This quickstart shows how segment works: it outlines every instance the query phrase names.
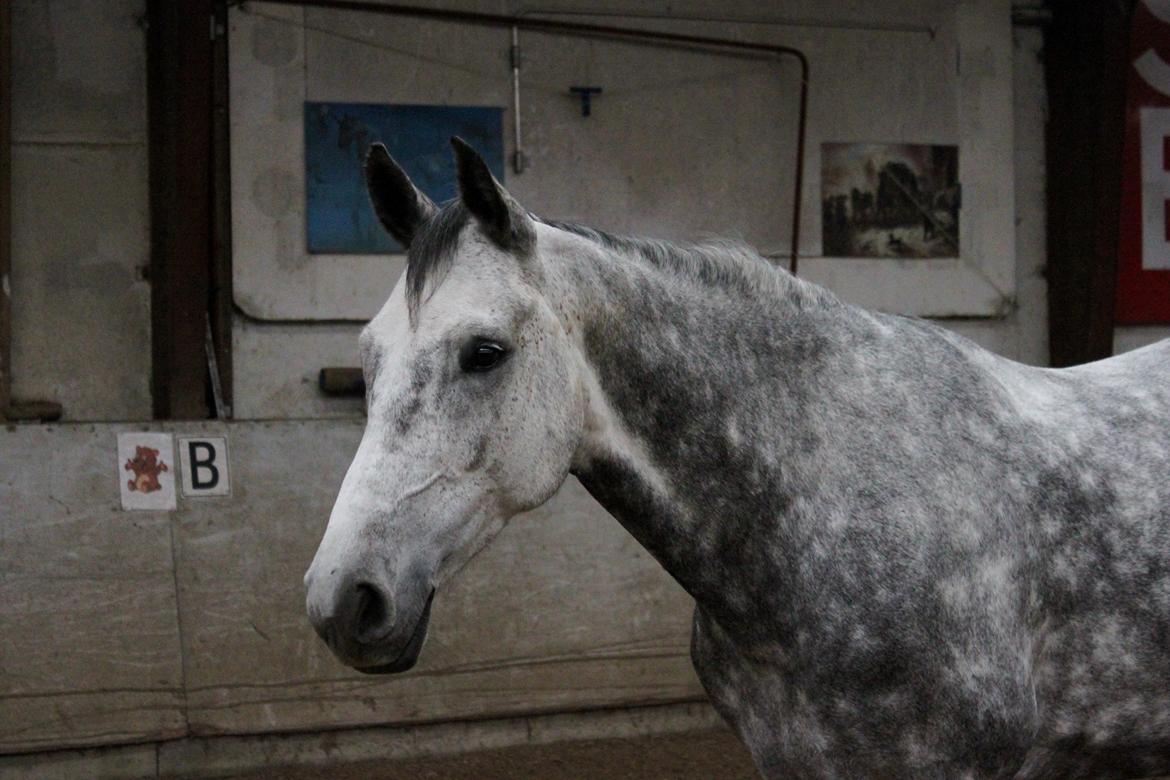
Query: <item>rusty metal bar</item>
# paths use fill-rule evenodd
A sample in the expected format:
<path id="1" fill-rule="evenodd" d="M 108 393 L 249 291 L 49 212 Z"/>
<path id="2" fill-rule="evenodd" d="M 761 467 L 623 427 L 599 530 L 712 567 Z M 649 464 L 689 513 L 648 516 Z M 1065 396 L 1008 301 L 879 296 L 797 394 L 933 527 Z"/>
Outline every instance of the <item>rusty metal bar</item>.
<path id="1" fill-rule="evenodd" d="M 385 4 L 363 0 L 264 0 L 273 4 L 298 6 L 397 16 L 490 27 L 513 28 L 555 34 L 611 38 L 736 51 L 765 56 L 792 57 L 799 62 L 801 80 L 798 119 L 793 226 L 791 244 L 790 270 L 794 275 L 798 268 L 809 70 L 808 58 L 801 50 L 789 46 L 739 41 L 715 37 L 637 29 L 619 26 L 533 18 L 524 16 L 429 8 L 397 4 Z"/>
<path id="2" fill-rule="evenodd" d="M 793 17 L 713 12 L 693 14 L 678 13 L 666 14 L 654 11 L 619 10 L 565 9 L 545 7 L 530 7 L 520 11 L 521 16 L 544 15 L 571 16 L 616 17 L 644 20 L 730 24 L 820 29 L 837 31 L 895 33 L 924 35 L 933 39 L 937 33 L 937 28 L 931 25 L 890 22 L 863 22 L 833 21 L 808 17 Z M 1013 16 L 1016 9 L 1013 5 Z"/>

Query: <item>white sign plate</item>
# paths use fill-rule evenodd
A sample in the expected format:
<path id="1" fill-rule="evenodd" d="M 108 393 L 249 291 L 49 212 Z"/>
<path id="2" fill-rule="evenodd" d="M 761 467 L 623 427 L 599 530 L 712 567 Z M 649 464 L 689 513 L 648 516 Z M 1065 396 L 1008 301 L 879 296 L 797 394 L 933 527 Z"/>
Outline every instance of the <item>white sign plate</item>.
<path id="1" fill-rule="evenodd" d="M 123 510 L 175 510 L 177 504 L 176 495 L 173 438 L 171 434 L 159 433 L 130 432 L 117 434 L 117 471 Z"/>
<path id="2" fill-rule="evenodd" d="M 223 436 L 204 436 L 200 437 L 180 437 L 178 441 L 182 475 L 182 490 L 185 497 L 203 497 L 226 496 L 231 495 L 231 489 L 227 438 Z"/>

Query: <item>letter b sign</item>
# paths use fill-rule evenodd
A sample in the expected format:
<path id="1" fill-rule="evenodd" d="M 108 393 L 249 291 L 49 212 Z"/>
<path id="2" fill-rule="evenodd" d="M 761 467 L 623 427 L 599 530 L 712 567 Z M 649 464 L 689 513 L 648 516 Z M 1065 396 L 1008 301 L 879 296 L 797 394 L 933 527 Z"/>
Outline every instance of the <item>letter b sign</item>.
<path id="1" fill-rule="evenodd" d="M 230 495 L 230 479 L 227 442 L 226 437 L 179 437 L 179 452 L 182 470 L 182 484 L 184 497 L 221 496 Z"/>

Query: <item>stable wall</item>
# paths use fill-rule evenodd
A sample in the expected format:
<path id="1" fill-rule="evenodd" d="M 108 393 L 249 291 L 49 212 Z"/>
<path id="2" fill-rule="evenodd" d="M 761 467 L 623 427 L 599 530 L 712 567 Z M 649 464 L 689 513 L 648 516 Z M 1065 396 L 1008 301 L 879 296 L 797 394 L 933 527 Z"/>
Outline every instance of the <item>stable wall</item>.
<path id="1" fill-rule="evenodd" d="M 145 82 L 141 0 L 104 0 L 79 5 L 62 0 L 14 1 L 14 166 L 13 371 L 15 396 L 62 401 L 66 420 L 147 419 L 149 415 L 149 340 L 148 225 L 145 134 Z M 779 255 L 786 248 L 790 171 L 784 168 L 793 119 L 792 65 L 721 59 L 716 85 L 620 94 L 627 73 L 585 72 L 611 82 L 610 111 L 625 110 L 644 93 L 669 108 L 713 116 L 711 97 L 739 88 L 767 89 L 776 101 L 756 99 L 735 138 L 742 160 L 725 151 L 693 162 L 700 171 L 759 168 L 776 195 L 775 221 L 759 213 L 737 224 L 734 208 L 714 219 L 650 214 L 626 225 L 604 207 L 608 193 L 638 187 L 660 195 L 673 191 L 671 177 L 633 157 L 612 171 L 601 156 L 621 140 L 604 127 L 605 110 L 584 121 L 561 88 L 605 51 L 572 51 L 557 65 L 543 36 L 527 35 L 523 42 L 533 60 L 525 71 L 526 131 L 533 168 L 508 182 L 529 205 L 552 215 L 589 219 L 605 226 L 683 238 L 716 232 L 742 236 Z M 954 23 L 939 29 L 937 43 L 918 33 L 724 25 L 709 32 L 793 43 L 814 55 L 802 244 L 807 275 L 835 285 L 852 273 L 822 274 L 814 258 L 819 250 L 819 141 L 876 137 L 946 142 L 959 140 L 959 108 L 945 90 L 955 75 L 933 73 L 954 60 L 957 33 Z M 1014 182 L 1015 226 L 1013 273 L 1014 302 L 994 317 L 950 318 L 943 322 L 998 352 L 1031 363 L 1045 363 L 1046 326 L 1043 287 L 1043 76 L 1038 60 L 1042 33 L 1035 27 L 1013 31 L 1011 131 L 1002 138 L 1016 151 L 1000 175 Z M 324 365 L 356 365 L 356 323 L 272 322 L 240 313 L 233 332 L 237 418 L 360 416 L 361 402 L 323 398 L 316 389 L 316 371 Z M 354 80 L 361 59 L 338 43 L 338 34 L 375 44 L 392 34 L 393 19 L 363 26 L 362 16 L 247 4 L 252 14 L 308 14 L 311 28 L 301 44 L 249 34 L 232 44 L 258 49 L 268 63 L 306 55 L 321 65 L 311 93 L 283 96 L 298 123 L 300 99 L 360 99 L 363 94 L 395 99 L 394 73 L 426 71 L 417 46 L 399 57 L 409 68 L 373 69 L 382 92 L 371 94 L 368 80 Z M 887 2 L 853 7 L 728 6 L 719 12 L 906 23 L 937 15 L 940 4 Z M 603 142 L 583 176 L 564 168 L 562 133 L 579 144 L 596 132 Z M 477 58 L 490 61 L 492 103 L 508 106 L 505 36 Z M 892 266 L 925 272 L 933 261 L 860 260 L 849 268 Z M 382 257 L 385 275 L 374 298 L 390 288 L 400 263 Z M 733 176 L 714 187 L 731 205 L 742 178 Z M 913 297 L 920 285 L 898 281 L 894 287 Z M 711 11 L 704 3 L 691 3 L 676 12 Z M 235 235 L 248 236 L 256 227 L 245 220 Z M 488 10 L 515 11 L 513 4 L 500 1 Z M 237 268 L 250 268 L 246 251 L 236 258 Z M 288 269 L 282 267 L 269 274 L 275 286 Z M 834 73 L 833 58 L 843 59 L 845 71 Z M 242 298 L 240 312 L 258 312 Z M 875 116 L 891 126 L 871 128 Z M 921 117 L 925 103 L 939 106 Z"/>
<path id="2" fill-rule="evenodd" d="M 150 338 L 148 236 L 143 0 L 103 0 L 81 4 L 57 0 L 14 0 L 13 211 L 13 388 L 16 398 L 60 400 L 67 420 L 149 419 Z M 1015 203 L 1014 302 L 996 317 L 948 317 L 943 323 L 998 353 L 1032 364 L 1046 363 L 1047 337 L 1044 267 L 1044 92 L 1039 27 L 1012 30 L 1013 178 Z M 355 417 L 362 413 L 360 401 L 324 398 L 316 389 L 316 371 L 324 365 L 356 365 L 356 324 L 268 322 L 240 315 L 233 330 L 237 418 Z M 839 98 L 823 65 L 814 70 L 804 226 L 806 253 L 815 254 L 819 240 L 818 138 L 847 138 L 831 123 L 835 112 L 863 120 L 875 114 L 897 117 L 906 112 L 906 94 L 928 96 L 939 88 L 921 74 L 918 35 L 885 33 L 908 47 L 904 59 L 885 64 L 869 55 L 862 64 L 877 83 L 893 84 L 874 97 L 881 105 L 861 103 L 857 94 Z M 587 176 L 561 175 L 527 186 L 520 175 L 509 182 L 534 208 L 589 219 L 589 209 L 572 214 L 573 197 L 587 204 L 602 201 L 621 173 L 592 163 Z M 589 131 L 559 89 L 568 74 L 535 75 L 539 57 L 526 74 L 529 110 L 559 108 L 566 115 L 544 131 L 535 115 L 529 118 L 530 155 L 542 145 L 556 151 L 555 129 L 571 126 L 576 134 Z M 782 122 L 764 143 L 742 142 L 754 166 L 762 147 L 772 156 L 790 135 L 789 94 L 782 91 L 791 66 L 731 61 L 732 81 L 775 75 L 765 84 L 782 100 L 775 116 L 757 111 L 753 120 Z M 782 253 L 786 232 L 784 179 L 778 158 L 766 178 L 777 183 L 775 236 L 770 222 L 753 234 L 727 216 L 714 224 L 695 222 L 694 233 L 728 232 L 756 240 L 769 252 Z M 367 87 L 347 81 L 355 62 L 347 60 L 323 74 L 313 99 L 357 99 Z M 909 21 L 933 4 L 886 3 L 853 7 L 850 19 Z M 311 12 L 312 25 L 362 39 L 380 39 L 386 31 L 353 24 L 357 16 Z M 1117 351 L 1169 336 L 1170 328 L 1118 328 Z M 816 29 L 768 28 L 766 39 L 796 43 L 815 51 Z M 921 139 L 946 141 L 957 119 L 947 108 Z M 654 222 L 641 229 L 686 238 L 688 221 Z M 634 167 L 639 186 L 667 191 L 655 169 Z M 283 56 L 280 42 L 261 38 L 245 42 L 262 48 L 269 62 Z M 310 30 L 311 54 L 328 49 L 334 33 Z M 923 268 L 923 261 L 862 260 L 854 265 L 894 264 Z M 389 257 L 381 290 L 388 290 L 400 265 Z M 751 6 L 754 14 L 797 15 L 792 9 Z M 493 74 L 503 64 L 502 40 L 490 55 Z M 549 153 L 527 175 L 532 182 L 557 154 Z M 674 97 L 702 109 L 702 92 Z M 294 12 L 254 2 L 250 7 L 271 14 Z M 537 58 L 539 38 L 527 35 L 525 44 Z M 831 9 L 809 7 L 807 16 L 825 18 Z M 376 71 L 379 82 L 393 82 L 393 73 Z M 490 10 L 515 11 L 510 3 L 498 2 Z M 882 33 L 839 33 L 835 36 L 875 36 Z M 886 6 L 897 6 L 900 16 L 888 17 Z M 714 162 L 700 159 L 696 167 L 710 169 Z M 507 93 L 492 99 L 508 106 Z M 699 2 L 679 12 L 707 8 Z M 748 34 L 732 24 L 730 34 Z M 638 224 L 608 226 L 638 230 Z M 288 97 L 299 111 L 300 96 Z"/>
<path id="3" fill-rule="evenodd" d="M 12 319 L 12 394 L 15 399 L 60 401 L 66 420 L 149 419 L 152 412 L 150 392 L 150 289 L 144 273 L 149 263 L 149 218 L 147 177 L 145 43 L 140 21 L 144 11 L 144 0 L 13 0 L 12 5 Z"/>
<path id="4" fill-rule="evenodd" d="M 10 426 L 0 437 L 0 505 L 4 510 L 0 549 L 0 754 L 180 737 L 318 730 L 387 723 L 404 724 L 699 700 L 703 694 L 689 662 L 690 599 L 572 478 L 547 505 L 514 519 L 487 551 L 474 559 L 435 600 L 428 642 L 418 666 L 407 675 L 365 676 L 335 661 L 305 619 L 302 578 L 324 529 L 333 500 L 362 432 L 361 420 L 214 424 L 152 424 L 148 429 L 228 436 L 233 496 L 184 500 L 174 512 L 125 512 L 120 507 L 116 435 L 143 425 Z"/>
<path id="5" fill-rule="evenodd" d="M 806 26 L 623 20 L 643 26 L 796 45 L 809 53 L 812 68 L 801 241 L 801 273 L 855 303 L 891 311 L 944 316 L 941 322 L 1001 354 L 1036 365 L 1047 361 L 1044 261 L 1044 89 L 1039 28 L 1011 29 L 1006 3 L 914 3 L 774 5 L 748 3 L 671 5 L 672 13 L 832 21 Z M 362 323 L 341 321 L 355 313 L 372 316 L 401 272 L 401 257 L 311 256 L 304 251 L 300 100 L 429 102 L 426 95 L 440 94 L 445 101 L 505 106 L 506 151 L 512 148 L 507 32 L 432 25 L 422 36 L 413 21 L 252 3 L 232 15 L 234 83 L 244 85 L 233 102 L 233 196 L 237 317 L 233 334 L 236 414 L 247 418 L 360 416 L 361 401 L 323 397 L 316 388 L 317 371 L 324 366 L 357 365 L 356 337 Z M 795 63 L 739 60 L 523 33 L 522 110 L 528 168 L 522 175 L 507 170 L 507 185 L 526 206 L 551 217 L 577 219 L 606 229 L 687 240 L 718 234 L 744 238 L 783 263 L 791 231 L 793 121 L 796 104 Z M 833 260 L 820 257 L 820 142 L 894 140 L 959 144 L 964 193 L 964 257 L 959 260 Z M 591 118 L 583 120 L 566 87 L 583 79 L 604 86 Z M 662 4 L 616 3 L 606 13 L 564 18 L 613 23 L 624 9 L 643 13 L 669 10 Z M 995 209 L 979 199 L 988 168 L 995 170 Z M 688 143 L 692 124 L 711 149 Z M 520 6 L 501 1 L 489 10 L 515 12 Z M 605 68 L 620 50 L 623 65 Z M 563 1 L 549 8 L 582 8 Z"/>

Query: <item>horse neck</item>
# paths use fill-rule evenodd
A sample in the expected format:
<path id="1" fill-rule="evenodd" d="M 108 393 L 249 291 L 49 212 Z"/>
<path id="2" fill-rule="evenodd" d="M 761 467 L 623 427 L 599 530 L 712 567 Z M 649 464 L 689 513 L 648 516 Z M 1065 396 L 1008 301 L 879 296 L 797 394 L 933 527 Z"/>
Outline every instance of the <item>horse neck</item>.
<path id="1" fill-rule="evenodd" d="M 822 352 L 821 337 L 809 321 L 825 314 L 825 303 L 810 305 L 811 289 L 790 278 L 724 278 L 721 284 L 706 282 L 693 273 L 635 258 L 613 257 L 578 275 L 581 288 L 574 314 L 591 380 L 586 434 L 572 470 L 582 483 L 708 612 L 749 624 L 753 590 L 782 588 L 782 572 L 764 552 L 775 553 L 774 534 L 792 495 L 785 467 L 801 443 L 805 424 L 799 414 L 805 388 L 801 366 Z"/>

